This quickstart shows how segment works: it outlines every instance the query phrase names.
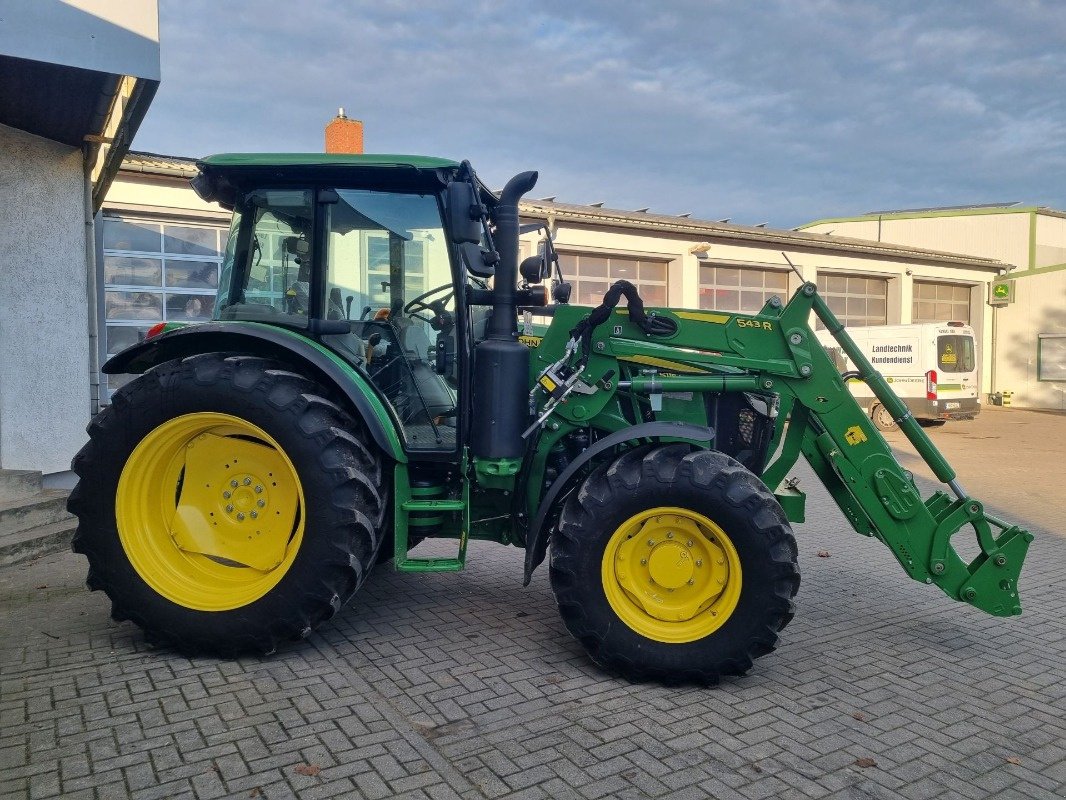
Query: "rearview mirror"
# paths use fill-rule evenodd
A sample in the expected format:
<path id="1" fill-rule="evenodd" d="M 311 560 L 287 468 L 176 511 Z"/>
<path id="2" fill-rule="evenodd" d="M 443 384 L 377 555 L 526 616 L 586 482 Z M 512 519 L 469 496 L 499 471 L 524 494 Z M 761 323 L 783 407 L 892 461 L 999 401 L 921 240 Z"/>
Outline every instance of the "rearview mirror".
<path id="1" fill-rule="evenodd" d="M 483 229 L 479 210 L 480 204 L 473 186 L 467 181 L 450 181 L 447 186 L 447 218 L 450 236 L 453 243 L 460 244 L 469 243 L 476 244 L 481 241 Z"/>
<path id="2" fill-rule="evenodd" d="M 471 242 L 462 242 L 460 246 L 462 257 L 469 272 L 477 277 L 486 279 L 494 276 L 496 264 L 499 260 L 499 255 L 494 251 L 485 251 L 479 244 Z"/>

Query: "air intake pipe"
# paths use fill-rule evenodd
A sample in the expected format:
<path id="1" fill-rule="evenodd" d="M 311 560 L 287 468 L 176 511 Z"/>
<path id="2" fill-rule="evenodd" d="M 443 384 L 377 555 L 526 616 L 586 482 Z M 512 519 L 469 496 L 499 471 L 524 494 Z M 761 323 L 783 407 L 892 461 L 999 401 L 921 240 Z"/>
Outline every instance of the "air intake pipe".
<path id="1" fill-rule="evenodd" d="M 525 443 L 521 435 L 528 423 L 529 412 L 526 389 L 530 380 L 530 350 L 517 340 L 517 308 L 516 288 L 518 272 L 519 199 L 535 185 L 538 173 L 530 171 L 517 175 L 508 182 L 493 213 L 495 225 L 494 242 L 500 257 L 494 276 L 493 312 L 486 338 L 477 344 L 474 354 L 473 402 L 474 413 L 471 423 L 471 452 L 478 459 L 518 459 L 524 455 Z"/>

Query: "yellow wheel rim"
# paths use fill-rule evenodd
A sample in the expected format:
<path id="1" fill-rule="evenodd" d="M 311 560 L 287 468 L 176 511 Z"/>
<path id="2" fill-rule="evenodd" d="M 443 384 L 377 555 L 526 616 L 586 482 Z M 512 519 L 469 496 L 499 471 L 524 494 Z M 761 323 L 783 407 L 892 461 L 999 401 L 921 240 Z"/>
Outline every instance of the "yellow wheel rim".
<path id="1" fill-rule="evenodd" d="M 304 537 L 303 491 L 295 468 L 277 442 L 257 426 L 235 416 L 220 413 L 202 412 L 175 417 L 152 430 L 134 449 L 122 471 L 116 497 L 116 521 L 121 544 L 134 570 L 155 592 L 182 606 L 201 611 L 225 611 L 244 606 L 264 596 L 282 579 L 294 561 Z"/>
<path id="2" fill-rule="evenodd" d="M 620 525 L 610 538 L 604 552 L 601 571 L 603 587 L 610 606 L 621 621 L 641 636 L 664 643 L 688 643 L 704 638 L 722 626 L 735 610 L 741 593 L 742 569 L 736 548 L 721 527 L 705 516 L 688 509 L 673 507 L 658 507 L 634 515 Z"/>

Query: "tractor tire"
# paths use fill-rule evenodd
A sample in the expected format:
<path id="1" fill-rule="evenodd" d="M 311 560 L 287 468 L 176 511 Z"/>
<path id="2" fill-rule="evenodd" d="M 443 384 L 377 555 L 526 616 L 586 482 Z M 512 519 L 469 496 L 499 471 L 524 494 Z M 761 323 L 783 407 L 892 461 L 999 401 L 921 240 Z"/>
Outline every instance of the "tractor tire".
<path id="1" fill-rule="evenodd" d="M 306 637 L 317 624 L 333 616 L 363 583 L 374 563 L 383 537 L 385 497 L 382 463 L 361 423 L 328 399 L 324 388 L 276 363 L 259 358 L 212 353 L 164 363 L 124 386 L 87 428 L 90 440 L 72 461 L 79 480 L 67 507 L 79 520 L 71 548 L 89 559 L 87 586 L 110 596 L 115 621 L 131 620 L 142 628 L 148 641 L 186 653 L 229 657 L 272 654 L 282 641 Z"/>
<path id="2" fill-rule="evenodd" d="M 550 580 L 564 623 L 597 664 L 634 681 L 651 680 L 716 685 L 720 676 L 744 674 L 756 658 L 772 651 L 794 611 L 793 600 L 800 582 L 795 538 L 780 505 L 761 481 L 737 461 L 716 451 L 694 451 L 683 443 L 634 448 L 593 472 L 567 500 L 551 540 Z"/>
<path id="3" fill-rule="evenodd" d="M 869 415 L 872 422 L 877 429 L 881 431 L 894 431 L 899 429 L 897 424 L 883 404 L 879 403 L 874 403 L 870 409 Z"/>

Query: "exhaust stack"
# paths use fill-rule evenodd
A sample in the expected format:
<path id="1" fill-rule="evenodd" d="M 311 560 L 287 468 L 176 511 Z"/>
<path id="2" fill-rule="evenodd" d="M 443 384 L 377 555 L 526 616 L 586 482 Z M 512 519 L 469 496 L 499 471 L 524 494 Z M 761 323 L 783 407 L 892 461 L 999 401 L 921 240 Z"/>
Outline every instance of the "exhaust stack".
<path id="1" fill-rule="evenodd" d="M 521 196 L 533 188 L 539 175 L 532 171 L 518 174 L 507 183 L 493 214 L 496 227 L 494 240 L 500 259 L 497 265 L 494 280 L 492 316 L 486 338 L 476 346 L 474 357 L 474 387 L 473 406 L 477 411 L 472 423 L 471 451 L 477 459 L 521 459 L 525 452 L 525 443 L 521 435 L 528 421 L 529 413 L 525 391 L 515 391 L 515 387 L 526 387 L 529 381 L 530 362 L 529 349 L 517 341 L 517 297 L 519 217 L 518 202 Z"/>

